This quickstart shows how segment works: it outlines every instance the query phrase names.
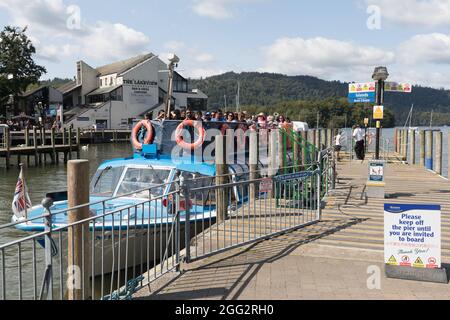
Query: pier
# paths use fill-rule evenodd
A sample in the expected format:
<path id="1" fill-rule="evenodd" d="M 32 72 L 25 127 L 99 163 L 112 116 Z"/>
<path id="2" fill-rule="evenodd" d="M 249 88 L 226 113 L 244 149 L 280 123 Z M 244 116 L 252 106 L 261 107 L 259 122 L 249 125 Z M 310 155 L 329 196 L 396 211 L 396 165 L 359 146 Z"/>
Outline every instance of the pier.
<path id="1" fill-rule="evenodd" d="M 450 295 L 450 286 L 446 285 L 387 279 L 383 275 L 383 258 L 384 243 L 383 206 L 386 201 L 393 203 L 440 203 L 443 207 L 442 236 L 443 241 L 442 256 L 444 262 L 450 263 L 450 200 L 447 196 L 450 191 L 450 183 L 438 176 L 417 166 L 410 166 L 399 163 L 390 163 L 387 178 L 387 200 L 369 199 L 365 197 L 367 162 L 345 160 L 338 165 L 338 179 L 336 183 L 336 189 L 330 192 L 320 220 L 316 223 L 242 247 L 237 248 L 188 264 L 182 264 L 182 274 L 169 273 L 151 285 L 151 291 L 145 288 L 135 294 L 134 299 L 167 300 L 197 300 L 201 299 L 226 300 L 272 300 L 325 299 L 352 300 L 441 299 Z M 380 272 L 381 278 L 380 289 L 368 288 L 367 281 L 373 272 Z"/>
<path id="2" fill-rule="evenodd" d="M 82 145 L 110 143 L 130 143 L 130 130 L 81 130 L 63 129 L 59 131 L 53 130 L 45 130 L 40 128 L 28 129 L 23 131 L 13 132 L 6 128 L 0 136 L 0 158 L 5 158 L 6 168 L 10 168 L 14 156 L 19 165 L 25 157 L 28 166 L 33 165 L 35 166 L 43 164 L 58 164 L 61 158 L 64 163 L 74 158 L 79 158 Z"/>
<path id="3" fill-rule="evenodd" d="M 54 257 L 49 244 L 44 248 L 37 248 L 35 235 L 0 246 L 0 297 L 5 300 L 18 293 L 20 299 L 46 299 L 77 300 L 96 299 L 117 300 L 122 299 L 159 300 L 196 299 L 245 300 L 260 299 L 424 299 L 441 298 L 450 294 L 450 285 L 388 279 L 384 275 L 384 204 L 438 204 L 442 206 L 442 257 L 445 267 L 450 267 L 450 198 L 450 182 L 442 176 L 443 160 L 442 148 L 430 148 L 442 145 L 443 133 L 411 132 L 397 130 L 393 143 L 382 151 L 382 155 L 387 164 L 385 199 L 371 198 L 367 195 L 368 161 L 374 157 L 370 151 L 365 161 L 355 160 L 351 139 L 341 154 L 341 161 L 337 161 L 333 147 L 336 130 L 322 129 L 299 133 L 286 129 L 270 131 L 264 144 L 261 133 L 253 132 L 248 135 L 250 172 L 229 173 L 226 148 L 234 138 L 229 133 L 214 137 L 216 174 L 212 177 L 183 178 L 166 184 L 168 194 L 154 193 L 160 186 L 146 190 L 146 197 L 136 204 L 111 206 L 112 199 L 103 199 L 87 205 L 87 161 L 72 161 L 68 167 L 68 200 L 71 208 L 54 213 L 50 208 L 53 202 L 60 200 L 61 194 L 50 195 L 42 202 L 46 209 L 44 237 L 48 244 L 54 242 L 59 249 Z M 82 271 L 82 285 L 69 289 L 65 281 L 74 274 L 66 270 L 67 260 Z M 39 255 L 49 261 L 46 267 L 54 271 L 51 281 L 47 279 L 43 288 L 39 287 L 41 277 L 45 275 Z M 53 219 L 71 212 L 70 223 L 58 228 L 51 227 Z M 267 167 L 261 166 L 261 145 L 267 148 Z M 23 273 L 22 261 L 33 266 L 34 273 Z M 145 208 L 157 210 L 152 218 L 144 217 Z M 11 270 L 20 275 L 18 280 L 6 276 Z M 94 206 L 102 215 L 88 215 Z M 379 276 L 377 281 L 368 283 L 371 275 Z M 121 196 L 128 201 L 133 194 Z M 8 291 L 17 286 L 15 293 Z"/>

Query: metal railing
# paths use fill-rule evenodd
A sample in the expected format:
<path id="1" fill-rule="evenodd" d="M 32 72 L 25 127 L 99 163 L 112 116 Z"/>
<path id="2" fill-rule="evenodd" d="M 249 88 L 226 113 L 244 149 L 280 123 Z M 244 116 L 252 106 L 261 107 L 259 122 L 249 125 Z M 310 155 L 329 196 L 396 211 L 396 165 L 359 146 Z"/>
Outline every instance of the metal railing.
<path id="1" fill-rule="evenodd" d="M 42 230 L 5 244 L 0 244 L 0 300 L 41 300 L 129 299 L 135 291 L 151 283 L 169 272 L 178 271 L 183 261 L 190 262 L 222 251 L 241 246 L 312 224 L 320 220 L 323 197 L 333 188 L 335 174 L 334 153 L 330 148 L 319 153 L 318 161 L 299 170 L 279 170 L 280 174 L 268 177 L 269 170 L 261 170 L 257 179 L 250 180 L 248 174 L 229 174 L 226 184 L 218 184 L 215 177 L 178 181 L 125 195 L 59 211 L 53 210 L 53 200 L 45 199 L 42 204 L 46 210 L 44 215 L 0 226 L 0 233 L 6 233 L 10 228 L 21 226 L 25 228 L 37 223 L 41 224 Z M 62 221 L 74 210 L 88 207 L 92 215 L 82 220 L 67 224 Z M 113 206 L 112 200 L 120 200 L 122 204 Z M 140 193 L 139 200 L 132 197 Z M 142 193 L 149 195 L 142 199 Z"/>

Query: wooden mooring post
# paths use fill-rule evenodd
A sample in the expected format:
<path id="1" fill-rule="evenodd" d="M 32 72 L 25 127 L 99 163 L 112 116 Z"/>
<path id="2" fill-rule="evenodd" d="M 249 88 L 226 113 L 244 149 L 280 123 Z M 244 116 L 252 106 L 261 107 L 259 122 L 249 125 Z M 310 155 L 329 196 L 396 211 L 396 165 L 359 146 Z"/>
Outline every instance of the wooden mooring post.
<path id="1" fill-rule="evenodd" d="M 259 134 L 255 131 L 250 131 L 249 142 L 249 161 L 250 165 L 249 167 L 250 173 L 250 177 L 249 177 L 251 181 L 259 179 L 260 176 L 258 171 L 259 169 Z M 259 194 L 258 182 L 250 185 L 250 200 L 256 200 Z"/>
<path id="2" fill-rule="evenodd" d="M 411 165 L 415 165 L 416 163 L 416 137 L 415 130 L 410 130 L 409 133 L 410 136 L 409 141 L 409 162 Z"/>
<path id="3" fill-rule="evenodd" d="M 424 130 L 420 130 L 419 133 L 419 164 L 421 167 L 425 167 L 425 147 L 426 141 L 425 136 L 425 132 Z"/>
<path id="4" fill-rule="evenodd" d="M 431 170 L 433 170 L 433 132 L 431 131 L 426 131 L 425 135 L 426 139 L 426 144 L 425 161 L 425 165 L 426 169 Z"/>
<path id="5" fill-rule="evenodd" d="M 216 146 L 215 150 L 216 170 L 216 185 L 219 186 L 216 191 L 217 211 L 217 215 L 218 223 L 224 222 L 227 218 L 229 200 L 228 197 L 228 190 L 220 186 L 227 184 L 229 171 L 228 169 L 226 151 L 226 146 L 227 136 L 221 135 L 215 137 L 215 142 Z"/>
<path id="6" fill-rule="evenodd" d="M 89 286 L 90 264 L 89 243 L 89 222 L 68 227 L 68 260 L 67 279 L 73 280 L 68 282 L 68 300 L 81 300 L 89 298 Z M 68 191 L 68 204 L 69 208 L 80 206 L 89 203 L 89 160 L 74 160 L 68 162 L 68 173 L 67 177 Z M 89 206 L 85 206 L 78 209 L 69 211 L 68 216 L 68 224 L 75 224 L 79 221 L 87 219 L 90 217 Z"/>
<path id="7" fill-rule="evenodd" d="M 6 166 L 8 170 L 10 167 L 10 153 L 11 141 L 10 130 L 9 128 L 5 128 L 4 133 L 4 139 L 6 150 Z"/>
<path id="8" fill-rule="evenodd" d="M 435 161 L 435 163 L 434 170 L 437 174 L 442 175 L 443 168 L 442 165 L 442 160 L 443 140 L 443 133 L 441 132 L 436 132 L 435 134 L 436 142 Z"/>

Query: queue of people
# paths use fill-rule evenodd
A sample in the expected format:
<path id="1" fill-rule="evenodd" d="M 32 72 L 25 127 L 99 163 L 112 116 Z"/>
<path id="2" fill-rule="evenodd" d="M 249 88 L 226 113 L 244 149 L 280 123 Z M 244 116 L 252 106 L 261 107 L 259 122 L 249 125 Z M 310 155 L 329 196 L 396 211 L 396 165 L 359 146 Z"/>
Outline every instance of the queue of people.
<path id="1" fill-rule="evenodd" d="M 189 120 L 211 122 L 245 123 L 247 125 L 256 129 L 273 129 L 278 128 L 286 124 L 292 124 L 291 120 L 285 116 L 276 114 L 272 115 L 268 115 L 265 113 L 260 113 L 256 116 L 245 111 L 241 112 L 223 112 L 220 110 L 208 112 L 185 110 L 177 110 L 179 109 L 171 111 L 169 119 L 167 120 Z M 162 120 L 166 118 L 165 111 L 160 111 L 156 120 Z M 150 118 L 149 114 L 146 118 Z"/>

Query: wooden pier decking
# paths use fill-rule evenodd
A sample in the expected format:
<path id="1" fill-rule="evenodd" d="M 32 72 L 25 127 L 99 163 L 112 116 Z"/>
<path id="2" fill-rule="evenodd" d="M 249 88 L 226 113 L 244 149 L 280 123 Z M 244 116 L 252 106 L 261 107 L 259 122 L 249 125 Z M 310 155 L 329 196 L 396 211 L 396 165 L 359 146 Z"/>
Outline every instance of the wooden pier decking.
<path id="1" fill-rule="evenodd" d="M 335 190 L 330 193 L 321 221 L 317 223 L 291 232 L 249 245 L 229 250 L 183 266 L 184 271 L 180 274 L 172 273 L 166 275 L 151 285 L 135 294 L 135 299 L 177 300 L 182 299 L 259 299 L 263 300 L 276 299 L 444 299 L 450 297 L 450 285 L 386 279 L 383 272 L 384 260 L 384 203 L 437 204 L 442 205 L 442 258 L 444 263 L 450 264 L 450 182 L 443 178 L 421 167 L 405 165 L 397 162 L 389 164 L 386 175 L 386 185 L 387 199 L 367 199 L 365 195 L 365 185 L 367 177 L 367 162 L 345 160 L 338 164 L 339 179 Z M 379 270 L 381 278 L 380 289 L 368 288 L 368 278 L 372 274 L 370 270 Z"/>

